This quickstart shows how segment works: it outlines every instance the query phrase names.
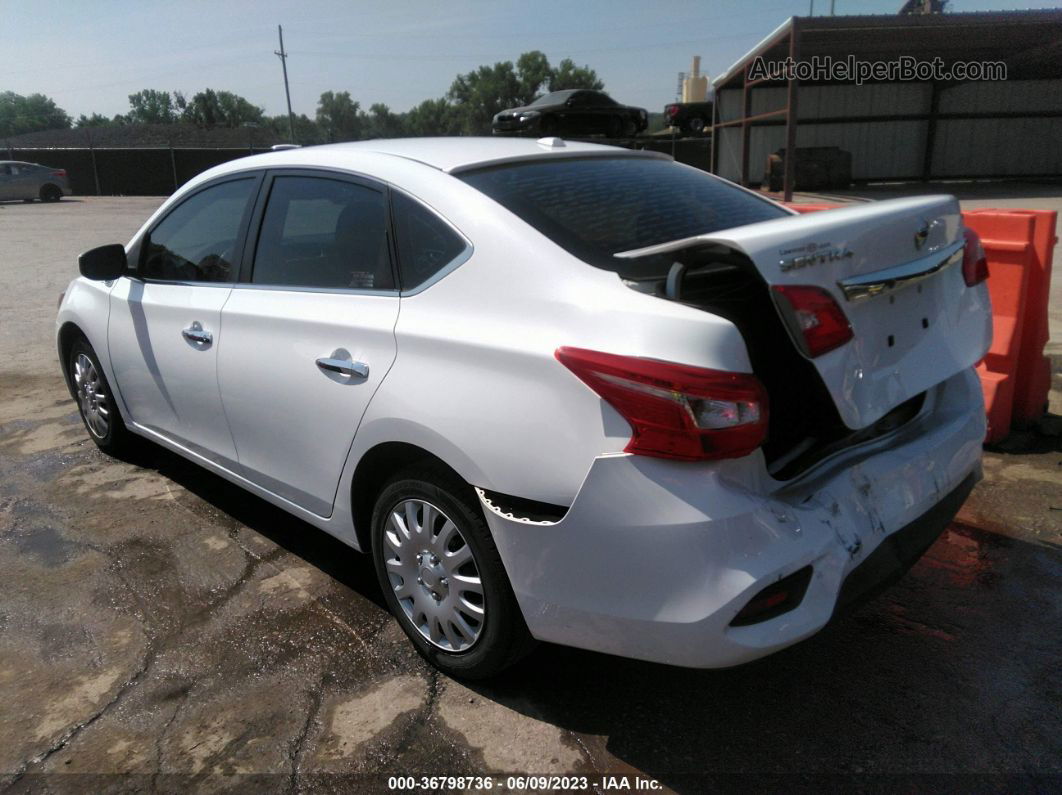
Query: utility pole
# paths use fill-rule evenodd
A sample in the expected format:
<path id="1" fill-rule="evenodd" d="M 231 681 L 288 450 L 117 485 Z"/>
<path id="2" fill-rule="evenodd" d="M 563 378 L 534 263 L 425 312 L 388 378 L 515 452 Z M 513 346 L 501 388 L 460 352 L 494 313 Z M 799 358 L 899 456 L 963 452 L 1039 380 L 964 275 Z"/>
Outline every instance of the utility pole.
<path id="1" fill-rule="evenodd" d="M 278 24 L 278 32 L 280 49 L 274 53 L 281 59 L 283 73 L 285 90 L 289 121 L 289 137 L 292 144 L 296 143 L 295 139 L 293 115 L 291 105 L 289 84 L 286 67 L 286 59 L 288 55 L 284 50 L 282 27 Z"/>

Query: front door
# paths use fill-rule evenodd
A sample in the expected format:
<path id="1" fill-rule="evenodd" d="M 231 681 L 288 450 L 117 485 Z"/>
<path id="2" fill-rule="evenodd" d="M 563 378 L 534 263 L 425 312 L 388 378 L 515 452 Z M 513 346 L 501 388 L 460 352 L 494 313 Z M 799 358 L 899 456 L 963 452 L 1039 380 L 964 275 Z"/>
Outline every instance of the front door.
<path id="1" fill-rule="evenodd" d="M 221 313 L 225 337 L 218 350 L 219 384 L 244 477 L 319 516 L 330 516 L 340 474 L 365 408 L 396 357 L 394 330 L 399 304 L 392 264 L 386 188 L 369 181 L 322 171 L 276 172 L 270 177 L 257 242 L 248 245 L 244 282 L 235 286 Z"/>
<path id="2" fill-rule="evenodd" d="M 111 293 L 108 346 L 118 391 L 133 422 L 227 468 L 236 469 L 237 456 L 220 397 L 217 380 L 217 351 L 222 342 L 221 311 L 232 290 L 251 207 L 261 178 L 248 176 L 213 184 L 189 196 L 163 217 L 142 240 L 135 276 L 120 278 Z"/>
<path id="3" fill-rule="evenodd" d="M 0 163 L 0 200 L 8 200 L 18 198 L 22 196 L 17 195 L 16 186 L 17 175 L 15 167 L 9 163 Z"/>

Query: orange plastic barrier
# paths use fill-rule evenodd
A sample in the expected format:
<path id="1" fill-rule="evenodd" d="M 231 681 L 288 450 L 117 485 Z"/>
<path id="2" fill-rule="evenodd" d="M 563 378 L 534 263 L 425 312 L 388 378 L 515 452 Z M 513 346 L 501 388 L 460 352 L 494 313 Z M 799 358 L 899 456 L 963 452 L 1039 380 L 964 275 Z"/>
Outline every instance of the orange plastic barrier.
<path id="1" fill-rule="evenodd" d="M 1008 434 L 1012 425 L 1032 422 L 1044 414 L 1051 378 L 1051 365 L 1043 350 L 1049 339 L 1048 304 L 1053 249 L 1058 240 L 1055 234 L 1057 213 L 1053 211 L 982 209 L 962 213 L 965 225 L 978 233 L 986 253 L 990 273 L 988 285 L 993 311 L 993 340 L 989 351 L 977 367 L 984 395 L 988 422 L 987 442 L 998 442 Z M 801 213 L 815 212 L 841 206 L 834 204 L 790 204 L 789 208 Z"/>
<path id="2" fill-rule="evenodd" d="M 785 206 L 802 214 L 835 208 L 843 205 L 822 203 L 818 204 L 803 204 L 789 203 Z"/>
<path id="3" fill-rule="evenodd" d="M 964 223 L 979 235 L 988 260 L 990 276 L 988 282 L 993 314 L 993 339 L 989 351 L 977 367 L 984 393 L 988 423 L 987 442 L 998 442 L 1008 434 L 1012 423 L 1014 402 L 1018 393 L 1018 365 L 1025 325 L 1034 221 L 1033 217 L 1021 213 L 993 210 L 964 213 Z"/>
<path id="4" fill-rule="evenodd" d="M 1014 379 L 1015 385 L 1009 424 L 1026 424 L 1036 420 L 1045 413 L 1051 378 L 1051 362 L 1043 352 L 1049 340 L 1048 309 L 1053 250 L 1058 240 L 1055 234 L 1057 215 L 1056 211 L 1016 210 L 976 210 L 964 213 L 964 222 L 983 238 L 1011 240 L 1008 227 L 1000 227 L 999 216 L 1017 216 L 1030 218 L 1032 222 L 1031 237 L 1023 240 L 1031 245 L 1024 250 L 1026 275 L 1024 309 L 1020 323 L 1022 327 Z M 997 302 L 992 256 L 989 252 L 990 279 L 989 284 L 994 308 Z M 1021 232 L 1026 232 L 1028 228 L 1023 226 Z"/>

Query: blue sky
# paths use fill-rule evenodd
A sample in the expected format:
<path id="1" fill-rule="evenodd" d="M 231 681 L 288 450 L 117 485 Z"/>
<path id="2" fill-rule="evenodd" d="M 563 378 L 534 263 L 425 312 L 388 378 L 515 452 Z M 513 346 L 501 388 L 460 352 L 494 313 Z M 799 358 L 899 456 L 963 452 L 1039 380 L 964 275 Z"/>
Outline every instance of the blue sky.
<path id="1" fill-rule="evenodd" d="M 278 0 L 34 0 L 0 0 L 0 90 L 50 95 L 71 115 L 96 111 L 111 115 L 128 110 L 127 95 L 142 88 L 179 89 L 189 95 L 206 87 L 235 91 L 274 114 L 284 111 L 283 83 L 276 48 L 276 24 L 284 24 L 294 110 L 312 115 L 321 91 L 346 90 L 365 107 L 380 101 L 401 112 L 424 99 L 443 96 L 456 74 L 540 48 L 554 64 L 566 56 L 595 68 L 617 100 L 658 110 L 674 98 L 677 72 L 688 69 L 691 55 L 702 54 L 702 68 L 716 76 L 790 15 L 808 15 L 810 0 L 578 0 L 569 3 L 552 0 L 386 0 L 306 0 L 297 3 Z M 952 0 L 951 10 L 966 11 L 1057 6 L 1028 0 Z M 837 13 L 895 13 L 902 0 L 835 0 Z M 815 14 L 828 13 L 830 0 L 815 0 Z"/>

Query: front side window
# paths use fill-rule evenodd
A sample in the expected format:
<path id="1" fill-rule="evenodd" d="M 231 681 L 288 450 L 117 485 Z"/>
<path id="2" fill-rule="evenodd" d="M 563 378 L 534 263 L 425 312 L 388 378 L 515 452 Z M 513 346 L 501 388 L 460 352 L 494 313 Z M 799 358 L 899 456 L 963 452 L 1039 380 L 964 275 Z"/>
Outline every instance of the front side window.
<path id="1" fill-rule="evenodd" d="M 454 260 L 466 250 L 467 244 L 456 232 L 431 211 L 418 202 L 398 192 L 393 192 L 393 205 L 398 247 L 399 263 L 402 288 L 406 290 L 413 289 L 427 281 Z"/>
<path id="2" fill-rule="evenodd" d="M 311 176 L 279 176 L 274 179 L 260 230 L 251 280 L 254 284 L 322 288 L 393 290 L 395 285 L 388 245 L 386 197 L 382 191 L 349 181 Z"/>
<path id="3" fill-rule="evenodd" d="M 242 227 L 257 181 L 253 176 L 217 184 L 200 191 L 178 205 L 149 234 L 145 242 L 141 273 L 144 278 L 171 281 L 209 282 L 232 282 L 235 278 L 234 266 Z"/>

